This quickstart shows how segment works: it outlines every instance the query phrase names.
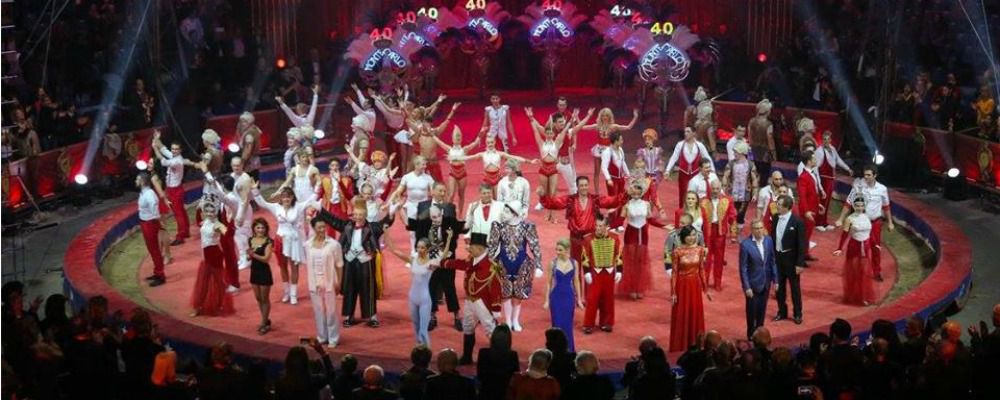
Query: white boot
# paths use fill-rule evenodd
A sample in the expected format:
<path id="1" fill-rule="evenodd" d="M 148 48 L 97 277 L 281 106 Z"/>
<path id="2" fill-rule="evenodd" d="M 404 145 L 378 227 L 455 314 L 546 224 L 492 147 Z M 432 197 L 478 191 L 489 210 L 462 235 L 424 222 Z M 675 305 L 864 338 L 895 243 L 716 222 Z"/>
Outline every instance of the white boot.
<path id="1" fill-rule="evenodd" d="M 512 320 L 512 302 L 509 298 L 502 303 L 502 311 L 504 315 L 506 325 L 511 328 Z"/>
<path id="2" fill-rule="evenodd" d="M 290 292 L 290 283 L 288 282 L 284 282 L 283 285 L 283 294 L 281 300 L 282 303 L 286 303 L 289 302 Z"/>
<path id="3" fill-rule="evenodd" d="M 522 327 L 520 324 L 519 320 L 521 308 L 521 304 L 520 303 L 513 305 L 513 324 L 512 328 L 514 332 L 522 332 Z"/>
<path id="4" fill-rule="evenodd" d="M 297 284 L 292 284 L 290 287 L 290 304 L 295 305 L 298 303 L 297 296 Z"/>
<path id="5" fill-rule="evenodd" d="M 535 209 L 537 211 L 542 211 L 544 209 L 540 202 L 536 204 Z"/>

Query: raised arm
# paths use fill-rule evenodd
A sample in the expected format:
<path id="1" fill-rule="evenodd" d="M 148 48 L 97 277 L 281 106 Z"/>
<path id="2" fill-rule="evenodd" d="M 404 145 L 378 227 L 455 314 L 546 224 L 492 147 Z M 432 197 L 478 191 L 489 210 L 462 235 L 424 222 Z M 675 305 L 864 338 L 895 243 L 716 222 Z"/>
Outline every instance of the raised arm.
<path id="1" fill-rule="evenodd" d="M 639 109 L 633 109 L 633 117 L 631 121 L 626 125 L 620 125 L 616 124 L 614 127 L 615 130 L 629 130 L 633 129 L 639 118 Z"/>
<path id="2" fill-rule="evenodd" d="M 537 160 L 531 160 L 515 155 L 506 152 L 500 151 L 497 152 L 502 156 L 518 161 L 519 163 L 523 163 L 535 161 Z"/>
<path id="3" fill-rule="evenodd" d="M 447 96 L 441 93 L 435 101 L 435 102 L 430 105 L 426 108 L 427 116 L 433 116 L 436 112 L 439 107 L 447 97 Z"/>
<path id="4" fill-rule="evenodd" d="M 276 96 L 275 99 L 279 102 L 279 107 L 286 116 L 292 121 L 293 125 L 297 125 L 302 123 L 303 118 L 295 114 L 293 110 L 286 104 L 280 96 Z"/>
<path id="5" fill-rule="evenodd" d="M 411 263 L 412 259 L 410 255 L 403 252 L 396 248 L 393 244 L 393 240 L 386 240 L 385 243 L 388 250 L 394 255 L 398 258 L 405 263 Z"/>
<path id="6" fill-rule="evenodd" d="M 474 149 L 479 145 L 480 141 L 480 137 L 478 134 L 473 141 L 469 144 L 463 147 L 463 151 L 467 153 L 468 152 Z"/>
<path id="7" fill-rule="evenodd" d="M 312 101 L 308 112 L 305 118 L 305 122 L 311 126 L 312 126 L 314 121 L 318 105 L 319 85 L 314 85 L 312 89 L 313 91 Z"/>
<path id="8" fill-rule="evenodd" d="M 453 117 L 455 112 L 461 104 L 460 102 L 453 103 L 453 105 L 449 113 L 443 122 L 437 126 L 433 128 L 434 137 L 435 136 L 439 135 L 446 127 L 449 124 Z"/>
<path id="9" fill-rule="evenodd" d="M 525 107 L 524 110 L 532 128 L 533 136 L 538 147 L 541 148 L 543 141 L 542 133 L 545 128 L 534 118 L 533 111 L 531 107 Z"/>

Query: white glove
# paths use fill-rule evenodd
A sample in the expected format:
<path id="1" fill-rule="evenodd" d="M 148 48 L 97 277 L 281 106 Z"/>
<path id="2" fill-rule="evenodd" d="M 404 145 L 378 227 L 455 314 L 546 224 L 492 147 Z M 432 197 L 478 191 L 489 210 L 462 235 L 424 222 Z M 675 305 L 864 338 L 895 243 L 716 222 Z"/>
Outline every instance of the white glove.
<path id="1" fill-rule="evenodd" d="M 614 281 L 616 284 L 619 283 L 622 277 L 622 273 L 620 272 L 616 272 L 614 277 Z"/>
<path id="2" fill-rule="evenodd" d="M 591 273 L 585 273 L 584 278 L 586 284 L 592 284 L 593 279 Z"/>
<path id="3" fill-rule="evenodd" d="M 540 268 L 536 268 L 534 274 L 534 278 L 538 279 L 543 277 L 543 270 Z"/>

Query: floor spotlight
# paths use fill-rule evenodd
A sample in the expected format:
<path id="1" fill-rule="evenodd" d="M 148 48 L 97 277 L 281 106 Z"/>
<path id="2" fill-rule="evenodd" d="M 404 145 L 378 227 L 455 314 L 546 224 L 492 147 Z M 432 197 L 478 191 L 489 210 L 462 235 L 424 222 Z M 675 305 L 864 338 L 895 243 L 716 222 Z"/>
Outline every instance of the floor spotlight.
<path id="1" fill-rule="evenodd" d="M 323 139 L 325 136 L 325 132 L 322 130 L 314 130 L 314 137 L 317 139 Z"/>
<path id="2" fill-rule="evenodd" d="M 79 173 L 74 176 L 74 181 L 79 185 L 86 185 L 89 181 L 88 177 L 85 174 Z"/>
<path id="3" fill-rule="evenodd" d="M 141 160 L 136 160 L 135 165 L 135 166 L 138 170 L 143 171 L 147 170 L 148 166 L 148 163 L 144 160 L 139 159 Z"/>
<path id="4" fill-rule="evenodd" d="M 966 182 L 959 169 L 952 167 L 946 173 L 943 184 L 943 189 L 942 193 L 944 198 L 954 201 L 966 200 Z"/>
<path id="5" fill-rule="evenodd" d="M 879 152 L 877 150 L 873 158 L 873 161 L 875 165 L 882 165 L 885 160 L 885 157 Z"/>
<path id="6" fill-rule="evenodd" d="M 240 150 L 240 146 L 236 143 L 230 143 L 227 147 L 228 150 L 232 153 L 238 153 Z"/>

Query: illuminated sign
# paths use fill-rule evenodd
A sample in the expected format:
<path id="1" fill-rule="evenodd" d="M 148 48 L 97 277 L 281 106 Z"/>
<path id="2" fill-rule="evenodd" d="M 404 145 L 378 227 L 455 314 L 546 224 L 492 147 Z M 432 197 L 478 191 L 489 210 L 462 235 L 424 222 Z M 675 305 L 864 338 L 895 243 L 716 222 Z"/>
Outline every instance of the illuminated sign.
<path id="1" fill-rule="evenodd" d="M 468 20 L 467 27 L 474 29 L 477 28 L 483 29 L 485 31 L 492 37 L 498 35 L 498 30 L 496 26 L 490 21 L 483 17 L 479 17 Z"/>
<path id="2" fill-rule="evenodd" d="M 562 18 L 555 17 L 553 18 L 546 18 L 542 20 L 532 29 L 531 34 L 532 37 L 539 38 L 543 35 L 550 29 L 557 31 L 562 38 L 568 38 L 573 35 L 573 31 Z"/>
<path id="3" fill-rule="evenodd" d="M 681 81 L 687 77 L 690 65 L 690 61 L 683 51 L 667 43 L 662 43 L 655 45 L 642 56 L 639 62 L 639 69 L 640 77 L 646 81 L 653 82 L 661 79 L 660 74 L 665 73 L 665 78 L 670 81 L 676 82 Z"/>
<path id="4" fill-rule="evenodd" d="M 363 70 L 369 72 L 373 72 L 385 61 L 389 61 L 394 66 L 398 68 L 405 68 L 407 65 L 407 60 L 399 53 L 389 48 L 383 48 L 374 50 L 365 61 L 363 65 Z"/>

